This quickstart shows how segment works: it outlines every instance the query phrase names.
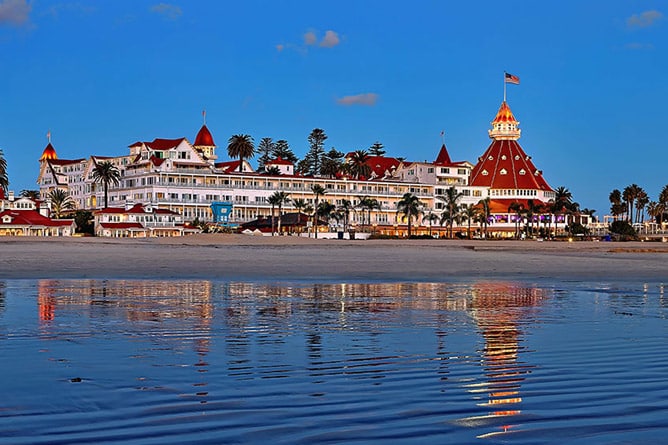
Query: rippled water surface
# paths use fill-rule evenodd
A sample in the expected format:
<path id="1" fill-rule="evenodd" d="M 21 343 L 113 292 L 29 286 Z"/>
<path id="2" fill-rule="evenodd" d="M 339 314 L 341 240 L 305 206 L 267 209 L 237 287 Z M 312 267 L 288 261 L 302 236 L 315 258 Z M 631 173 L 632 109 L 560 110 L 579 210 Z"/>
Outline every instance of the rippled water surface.
<path id="1" fill-rule="evenodd" d="M 413 283 L 238 283 L 208 281 L 30 281 L 0 281 L 0 443 L 284 443 L 658 443 L 668 438 L 668 357 L 666 345 L 668 299 L 661 284 L 560 283 L 552 284 L 489 282 L 447 284 Z"/>

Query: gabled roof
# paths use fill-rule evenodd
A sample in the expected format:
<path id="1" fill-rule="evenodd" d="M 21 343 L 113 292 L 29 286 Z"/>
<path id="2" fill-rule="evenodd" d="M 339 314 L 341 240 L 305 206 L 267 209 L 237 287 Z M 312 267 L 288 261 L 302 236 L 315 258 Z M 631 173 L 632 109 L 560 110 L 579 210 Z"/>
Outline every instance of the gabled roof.
<path id="1" fill-rule="evenodd" d="M 59 166 L 75 164 L 85 161 L 85 160 L 86 159 L 83 158 L 79 159 L 70 160 L 60 159 L 52 159 L 48 161 L 51 165 L 59 165 Z"/>
<path id="2" fill-rule="evenodd" d="M 506 139 L 500 139 L 492 142 L 471 172 L 470 185 L 488 187 L 492 189 L 522 189 L 552 191 L 551 188 L 543 177 L 542 172 L 536 168 L 531 159 L 523 150 L 516 140 Z"/>
<path id="3" fill-rule="evenodd" d="M 109 229 L 131 229 L 146 230 L 142 224 L 134 222 L 104 222 L 100 223 L 101 227 Z"/>
<path id="4" fill-rule="evenodd" d="M 392 157 L 378 156 L 369 156 L 367 159 L 366 164 L 370 167 L 373 174 L 377 177 L 384 177 L 387 172 L 391 174 L 393 170 L 394 170 L 400 165 L 400 161 L 397 159 Z"/>
<path id="5" fill-rule="evenodd" d="M 0 212 L 0 225 L 38 226 L 56 227 L 61 226 L 70 226 L 74 224 L 74 219 L 51 219 L 41 214 L 35 210 L 19 210 L 11 209 Z M 11 217 L 11 223 L 4 223 L 3 220 L 6 215 Z"/>
<path id="6" fill-rule="evenodd" d="M 206 125 L 203 125 L 197 134 L 195 139 L 194 146 L 215 146 L 212 136 L 209 130 Z"/>
<path id="7" fill-rule="evenodd" d="M 157 138 L 149 143 L 145 143 L 145 145 L 153 150 L 159 150 L 163 151 L 172 149 L 176 147 L 185 140 L 185 138 L 173 139 L 165 139 Z"/>
<path id="8" fill-rule="evenodd" d="M 238 172 L 239 170 L 240 161 L 238 160 L 234 160 L 236 161 L 231 161 L 216 163 L 214 165 L 215 167 L 224 171 L 225 172 Z"/>

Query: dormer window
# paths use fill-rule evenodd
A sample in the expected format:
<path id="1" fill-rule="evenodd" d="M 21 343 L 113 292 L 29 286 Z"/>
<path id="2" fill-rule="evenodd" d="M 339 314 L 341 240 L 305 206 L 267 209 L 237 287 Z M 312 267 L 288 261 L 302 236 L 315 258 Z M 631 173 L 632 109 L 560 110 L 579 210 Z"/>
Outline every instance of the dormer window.
<path id="1" fill-rule="evenodd" d="M 506 160 L 507 159 L 506 155 L 502 155 L 501 158 L 501 160 Z"/>
<path id="2" fill-rule="evenodd" d="M 504 168 L 505 169 L 501 169 L 499 173 L 502 175 L 506 175 L 507 174 L 507 170 Z"/>
<path id="3" fill-rule="evenodd" d="M 519 169 L 519 174 L 521 175 L 525 175 L 526 173 L 527 172 L 523 169 L 521 169 L 520 171 Z"/>
<path id="4" fill-rule="evenodd" d="M 484 170 L 480 173 L 484 176 L 487 176 L 489 174 L 487 170 Z"/>
<path id="5" fill-rule="evenodd" d="M 514 159 L 517 160 L 521 159 L 520 158 L 519 155 L 515 155 Z"/>
<path id="6" fill-rule="evenodd" d="M 488 158 L 490 161 L 494 159 L 494 157 L 490 155 Z"/>

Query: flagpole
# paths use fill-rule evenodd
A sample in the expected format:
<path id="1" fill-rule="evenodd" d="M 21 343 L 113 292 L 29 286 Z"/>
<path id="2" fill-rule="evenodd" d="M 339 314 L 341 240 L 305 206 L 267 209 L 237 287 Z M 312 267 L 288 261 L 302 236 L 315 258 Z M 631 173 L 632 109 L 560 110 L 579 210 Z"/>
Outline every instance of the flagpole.
<path id="1" fill-rule="evenodd" d="M 506 73 L 504 70 L 503 83 L 504 81 L 503 96 L 503 102 L 506 102 L 506 84 L 507 86 L 506 77 Z"/>

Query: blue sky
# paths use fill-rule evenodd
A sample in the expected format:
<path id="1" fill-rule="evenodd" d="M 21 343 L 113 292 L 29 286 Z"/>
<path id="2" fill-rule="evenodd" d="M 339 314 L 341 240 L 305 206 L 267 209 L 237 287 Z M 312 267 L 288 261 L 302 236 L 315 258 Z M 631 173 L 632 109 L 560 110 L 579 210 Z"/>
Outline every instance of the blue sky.
<path id="1" fill-rule="evenodd" d="M 664 135 L 668 97 L 668 20 L 663 2 L 626 0 L 541 2 L 389 1 L 144 1 L 99 0 L 95 1 L 0 0 L 0 144 L 8 163 L 10 190 L 37 189 L 38 160 L 50 129 L 59 158 L 73 159 L 92 155 L 124 155 L 135 140 L 186 137 L 192 141 L 202 122 L 201 109 L 207 109 L 207 123 L 219 148 L 219 158 L 225 161 L 227 141 L 232 134 L 247 133 L 256 138 L 287 139 L 298 157 L 306 153 L 308 132 L 319 126 L 329 137 L 325 145 L 344 151 L 368 148 L 376 139 L 384 143 L 390 155 L 415 160 L 435 160 L 443 131 L 452 159 L 475 162 L 489 144 L 487 131 L 503 97 L 503 71 L 520 76 L 521 85 L 508 85 L 508 102 L 524 131 L 520 143 L 553 187 L 567 186 L 581 206 L 597 209 L 599 216 L 609 212 L 608 192 L 632 183 L 641 184 L 654 200 L 667 181 L 668 150 Z"/>

